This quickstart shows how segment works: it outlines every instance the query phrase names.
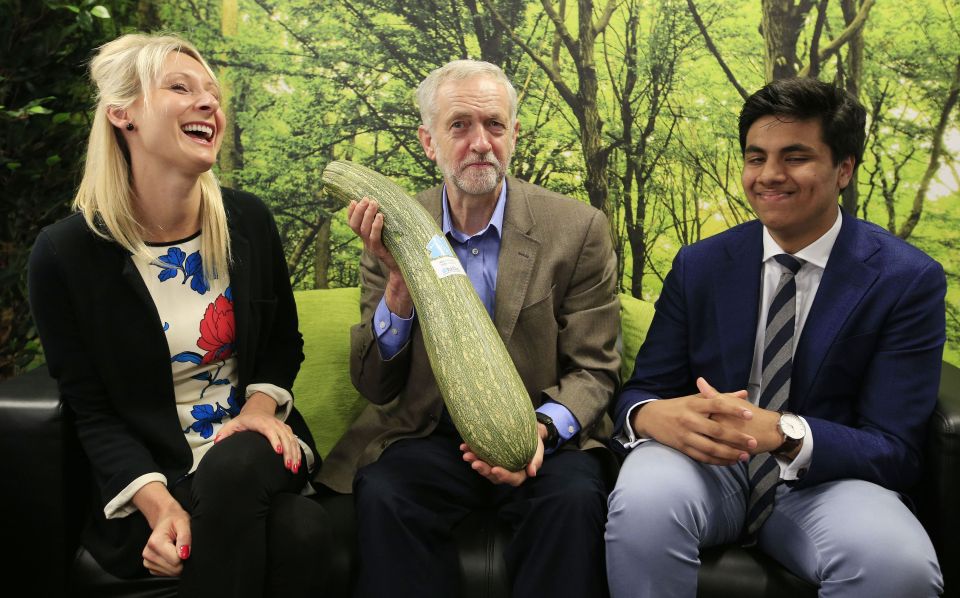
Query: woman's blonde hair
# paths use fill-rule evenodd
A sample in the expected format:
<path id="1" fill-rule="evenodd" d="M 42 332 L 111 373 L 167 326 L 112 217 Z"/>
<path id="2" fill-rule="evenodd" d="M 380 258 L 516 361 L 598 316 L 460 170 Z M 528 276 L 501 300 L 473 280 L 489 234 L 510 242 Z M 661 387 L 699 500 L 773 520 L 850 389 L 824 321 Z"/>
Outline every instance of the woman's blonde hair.
<path id="1" fill-rule="evenodd" d="M 147 92 L 158 84 L 166 57 L 173 52 L 183 53 L 197 60 L 216 83 L 215 74 L 194 46 L 180 37 L 170 34 L 127 34 L 101 46 L 90 64 L 91 79 L 97 89 L 95 115 L 89 138 L 83 176 L 74 201 L 74 207 L 83 214 L 90 229 L 100 236 L 114 241 L 133 254 L 153 260 L 144 241 L 144 229 L 134 213 L 129 153 L 122 135 L 107 118 L 107 110 L 111 107 L 127 108 L 141 96 L 147 101 Z M 227 272 L 230 261 L 230 240 L 221 190 L 215 174 L 210 170 L 200 175 L 201 201 L 200 207 L 201 245 L 205 274 L 209 280 Z"/>

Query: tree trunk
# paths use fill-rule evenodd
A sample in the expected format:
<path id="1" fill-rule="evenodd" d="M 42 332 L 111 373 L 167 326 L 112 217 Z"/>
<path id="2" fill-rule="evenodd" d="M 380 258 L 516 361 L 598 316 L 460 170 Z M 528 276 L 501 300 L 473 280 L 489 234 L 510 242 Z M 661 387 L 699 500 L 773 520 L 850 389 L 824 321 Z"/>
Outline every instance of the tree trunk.
<path id="1" fill-rule="evenodd" d="M 645 234 L 642 224 L 639 227 L 627 226 L 628 236 L 632 251 L 631 286 L 630 292 L 633 297 L 642 298 L 643 294 L 643 286 L 642 286 L 646 256 Z"/>
<path id="2" fill-rule="evenodd" d="M 477 0 L 464 0 L 464 4 L 469 12 L 480 51 L 480 59 L 498 65 L 506 72 L 510 72 L 512 67 L 510 58 L 514 55 L 515 46 L 511 40 L 498 34 L 496 26 L 489 17 L 480 12 Z M 520 29 L 523 23 L 527 3 L 523 0 L 512 0 L 501 4 L 506 11 L 502 16 L 513 29 Z"/>
<path id="3" fill-rule="evenodd" d="M 916 193 L 910 215 L 897 232 L 897 236 L 905 240 L 910 236 L 920 219 L 924 203 L 930 184 L 940 165 L 940 158 L 943 152 L 944 134 L 949 122 L 950 115 L 960 96 L 960 56 L 958 56 L 950 88 L 939 117 L 938 123 L 934 131 L 930 157 L 926 171 L 922 177 Z"/>
<path id="4" fill-rule="evenodd" d="M 238 185 L 236 173 L 243 169 L 244 164 L 242 134 L 242 129 L 236 116 L 245 104 L 248 88 L 246 82 L 242 80 L 237 81 L 225 69 L 221 69 L 220 79 L 221 93 L 221 105 L 227 117 L 223 140 L 218 159 L 221 183 L 228 187 Z"/>
<path id="5" fill-rule="evenodd" d="M 147 0 L 140 0 L 137 4 L 136 17 L 137 28 L 144 31 L 151 31 L 160 29 L 162 25 L 162 21 L 157 12 L 158 3 Z"/>
<path id="6" fill-rule="evenodd" d="M 512 29 L 507 21 L 490 0 L 482 0 L 485 7 L 493 17 L 501 31 L 523 49 L 546 74 L 577 120 L 586 173 L 585 187 L 591 204 L 609 216 L 612 208 L 607 204 L 609 194 L 607 168 L 609 160 L 609 148 L 605 147 L 602 140 L 603 121 L 598 110 L 598 82 L 594 52 L 597 38 L 607 26 L 617 4 L 615 0 L 609 0 L 596 22 L 593 16 L 594 0 L 578 0 L 578 37 L 574 38 L 566 26 L 566 19 L 561 16 L 552 0 L 540 0 L 555 29 L 555 35 L 566 49 L 576 68 L 578 87 L 576 91 L 570 88 L 562 78 L 558 63 L 559 54 L 555 53 L 553 58 L 541 56 L 540 49 L 532 47 Z"/>
<path id="7" fill-rule="evenodd" d="M 314 264 L 314 289 L 324 289 L 329 288 L 329 283 L 328 274 L 331 258 L 330 248 L 331 226 L 331 218 L 327 217 L 321 225 L 317 234 L 315 243 Z"/>
<path id="8" fill-rule="evenodd" d="M 223 66 L 218 74 L 221 96 L 221 109 L 228 116 L 218 161 L 220 169 L 220 180 L 222 185 L 229 187 L 237 184 L 235 173 L 243 168 L 243 151 L 241 137 L 241 130 L 236 117 L 245 102 L 246 86 L 243 81 L 234 81 L 232 75 L 227 68 Z M 238 32 L 239 13 L 237 0 L 222 0 L 221 9 L 221 33 L 225 40 L 236 36 Z"/>
<path id="9" fill-rule="evenodd" d="M 847 43 L 846 68 L 844 83 L 846 91 L 854 97 L 859 99 L 864 65 L 864 41 L 861 27 Z M 858 179 L 860 168 L 856 168 L 849 184 L 842 194 L 842 204 L 847 213 L 856 216 L 859 205 L 859 196 Z M 850 26 L 859 11 L 859 0 L 842 0 L 842 7 L 845 25 Z"/>
<path id="10" fill-rule="evenodd" d="M 597 32 L 593 22 L 593 0 L 578 0 L 579 33 L 579 55 L 576 59 L 579 82 L 577 97 L 581 107 L 579 120 L 581 136 L 581 143 L 586 165 L 587 180 L 585 186 L 592 206 L 610 216 L 610 207 L 607 202 L 608 191 L 607 167 L 609 154 L 602 146 L 602 131 L 603 123 L 599 114 L 598 103 L 598 82 L 594 50 L 596 43 Z"/>
<path id="11" fill-rule="evenodd" d="M 656 138 L 657 123 L 663 123 L 660 117 L 673 87 L 676 67 L 683 49 L 678 42 L 677 24 L 680 17 L 675 7 L 665 3 L 661 5 L 644 44 L 651 48 L 641 74 L 639 70 L 640 44 L 640 3 L 631 3 L 624 33 L 626 73 L 620 99 L 621 128 L 623 132 L 622 145 L 626 166 L 623 178 L 623 198 L 625 225 L 633 259 L 631 289 L 633 296 L 641 298 L 648 250 L 652 244 L 651 227 L 647 227 L 648 199 L 655 200 L 650 187 L 652 178 L 672 137 L 673 125 L 665 126 L 666 134 Z M 642 80 L 643 84 L 638 95 L 634 90 Z"/>
<path id="12" fill-rule="evenodd" d="M 801 66 L 797 53 L 797 43 L 807 15 L 814 6 L 813 0 L 762 0 L 762 22 L 761 26 L 765 44 L 765 78 L 767 82 L 796 76 Z"/>

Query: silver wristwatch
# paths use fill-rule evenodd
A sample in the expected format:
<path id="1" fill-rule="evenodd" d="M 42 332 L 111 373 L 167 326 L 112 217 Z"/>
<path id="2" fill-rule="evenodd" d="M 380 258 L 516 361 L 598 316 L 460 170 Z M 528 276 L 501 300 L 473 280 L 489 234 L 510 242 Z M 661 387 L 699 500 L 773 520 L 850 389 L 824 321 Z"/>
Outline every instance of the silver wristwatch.
<path id="1" fill-rule="evenodd" d="M 799 416 L 791 412 L 781 411 L 777 427 L 779 432 L 783 435 L 784 439 L 783 444 L 770 452 L 775 456 L 787 456 L 801 445 L 806 433 L 806 428 L 803 421 Z"/>

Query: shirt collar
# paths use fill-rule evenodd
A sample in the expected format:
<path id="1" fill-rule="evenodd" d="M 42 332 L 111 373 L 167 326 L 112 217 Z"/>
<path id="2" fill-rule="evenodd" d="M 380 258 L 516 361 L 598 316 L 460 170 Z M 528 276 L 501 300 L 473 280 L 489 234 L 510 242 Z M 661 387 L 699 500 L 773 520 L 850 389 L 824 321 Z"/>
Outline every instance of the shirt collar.
<path id="1" fill-rule="evenodd" d="M 490 220 L 485 228 L 474 235 L 467 235 L 459 231 L 453 227 L 449 206 L 447 192 L 445 183 L 442 189 L 442 231 L 445 235 L 449 234 L 459 241 L 464 242 L 472 236 L 479 236 L 483 235 L 492 227 L 499 238 L 502 230 L 507 190 L 507 180 L 505 176 L 502 182 L 501 191 L 496 205 Z"/>
<path id="2" fill-rule="evenodd" d="M 824 269 L 826 265 L 840 231 L 842 223 L 842 210 L 838 207 L 836 220 L 829 230 L 814 242 L 797 252 L 794 256 L 820 268 Z M 765 262 L 777 255 L 786 253 L 776 242 L 764 225 L 763 232 L 763 261 Z"/>

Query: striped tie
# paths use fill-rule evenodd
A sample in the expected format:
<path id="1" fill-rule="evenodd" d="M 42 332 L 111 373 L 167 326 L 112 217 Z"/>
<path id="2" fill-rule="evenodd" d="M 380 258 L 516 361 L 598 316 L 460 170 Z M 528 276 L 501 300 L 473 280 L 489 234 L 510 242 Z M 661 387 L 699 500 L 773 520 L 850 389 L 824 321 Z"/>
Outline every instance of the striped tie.
<path id="1" fill-rule="evenodd" d="M 762 362 L 761 393 L 759 407 L 778 412 L 787 402 L 789 396 L 796 314 L 796 291 L 795 276 L 804 262 L 787 254 L 773 256 L 787 271 L 782 274 L 768 312 L 764 336 L 764 350 Z M 747 508 L 746 533 L 752 538 L 772 511 L 776 489 L 779 482 L 779 468 L 775 459 L 770 453 L 762 453 L 752 457 L 749 463 L 748 471 L 751 490 Z"/>

